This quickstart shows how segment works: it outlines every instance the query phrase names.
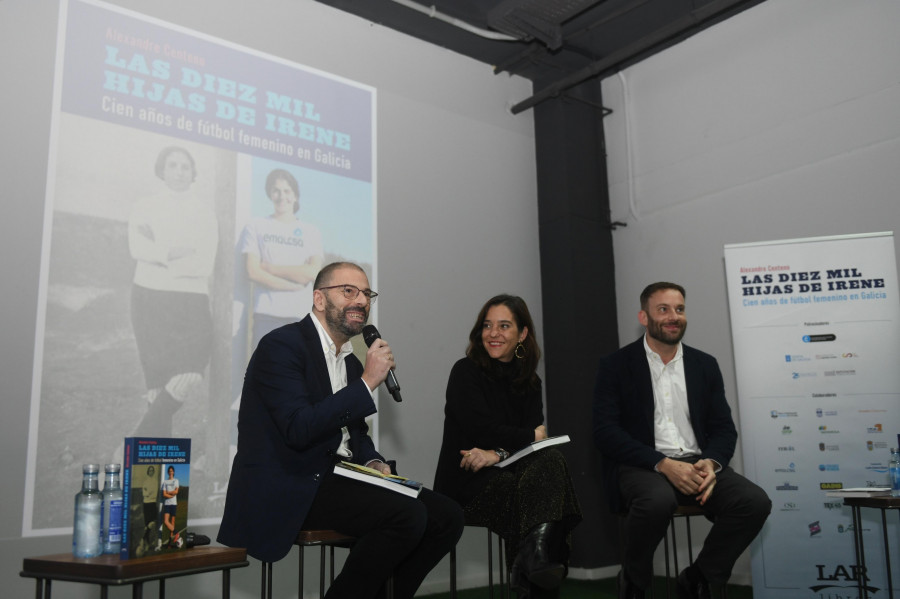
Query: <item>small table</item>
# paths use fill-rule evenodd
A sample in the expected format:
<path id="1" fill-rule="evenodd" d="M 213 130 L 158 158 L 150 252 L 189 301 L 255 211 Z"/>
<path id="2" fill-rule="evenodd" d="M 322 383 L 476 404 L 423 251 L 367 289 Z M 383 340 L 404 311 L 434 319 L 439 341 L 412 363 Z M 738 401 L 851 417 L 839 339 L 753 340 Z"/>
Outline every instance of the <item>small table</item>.
<path id="1" fill-rule="evenodd" d="M 851 507 L 854 532 L 854 538 L 857 564 L 863 569 L 858 578 L 858 585 L 860 596 L 865 599 L 868 597 L 868 589 L 865 581 L 866 577 L 866 569 L 862 530 L 861 511 L 862 507 L 879 509 L 881 514 L 884 549 L 887 572 L 887 586 L 889 593 L 889 599 L 894 599 L 893 586 L 889 548 L 889 540 L 886 516 L 886 510 L 893 509 L 900 509 L 900 497 L 882 496 L 873 497 L 844 497 L 844 504 Z"/>
<path id="2" fill-rule="evenodd" d="M 76 558 L 71 553 L 25 558 L 20 576 L 36 579 L 36 599 L 51 599 L 51 581 L 58 580 L 96 584 L 101 585 L 100 598 L 107 599 L 108 587 L 132 584 L 132 599 L 141 599 L 143 595 L 143 582 L 159 580 L 159 599 L 165 599 L 165 579 L 207 572 L 222 571 L 222 599 L 228 599 L 230 595 L 230 569 L 248 566 L 245 549 L 222 547 L 195 547 L 181 551 L 121 561 L 117 555 L 103 555 L 91 558 Z"/>

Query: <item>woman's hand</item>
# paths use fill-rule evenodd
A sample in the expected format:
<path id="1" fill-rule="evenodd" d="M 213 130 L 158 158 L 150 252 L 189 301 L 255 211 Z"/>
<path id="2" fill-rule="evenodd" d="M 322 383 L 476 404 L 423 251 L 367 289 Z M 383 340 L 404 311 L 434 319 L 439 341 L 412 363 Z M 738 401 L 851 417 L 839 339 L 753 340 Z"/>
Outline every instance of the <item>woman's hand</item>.
<path id="1" fill-rule="evenodd" d="M 539 441 L 548 438 L 548 437 L 545 425 L 540 425 L 534 429 L 535 434 L 535 441 Z"/>
<path id="2" fill-rule="evenodd" d="M 478 472 L 481 468 L 491 466 L 499 462 L 500 458 L 497 453 L 492 450 L 484 450 L 477 448 L 473 448 L 468 450 L 460 450 L 460 453 L 463 457 L 460 464 L 460 467 L 473 472 Z"/>

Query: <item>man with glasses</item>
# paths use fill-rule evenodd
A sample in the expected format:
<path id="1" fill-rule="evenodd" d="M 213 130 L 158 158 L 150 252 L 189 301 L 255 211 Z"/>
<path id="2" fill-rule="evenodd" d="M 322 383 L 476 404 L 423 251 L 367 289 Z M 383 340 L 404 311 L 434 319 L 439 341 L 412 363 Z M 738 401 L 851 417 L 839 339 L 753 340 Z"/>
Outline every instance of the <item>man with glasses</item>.
<path id="1" fill-rule="evenodd" d="M 385 581 L 393 574 L 395 599 L 412 598 L 425 576 L 459 540 L 464 521 L 461 509 L 454 501 L 424 488 L 416 498 L 331 473 L 336 462 L 344 460 L 391 473 L 387 462 L 375 449 L 364 418 L 375 413 L 374 392 L 396 363 L 388 343 L 378 338 L 368 348 L 364 367 L 353 354 L 349 339 L 362 331 L 377 293 L 371 290 L 365 272 L 356 264 L 342 262 L 325 265 L 314 282 L 312 312 L 302 320 L 276 329 L 262 338 L 249 363 L 242 393 L 238 429 L 238 448 L 233 464 L 218 541 L 229 546 L 246 547 L 251 557 L 272 563 L 286 557 L 299 530 L 332 529 L 359 538 L 325 597 L 360 598 L 382 596 Z"/>

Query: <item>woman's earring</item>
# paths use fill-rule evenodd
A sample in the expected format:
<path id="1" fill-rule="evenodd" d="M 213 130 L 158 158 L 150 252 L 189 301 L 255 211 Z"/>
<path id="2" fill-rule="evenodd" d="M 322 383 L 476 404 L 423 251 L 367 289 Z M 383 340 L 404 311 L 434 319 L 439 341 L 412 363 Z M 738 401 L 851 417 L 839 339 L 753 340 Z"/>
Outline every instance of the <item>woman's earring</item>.
<path id="1" fill-rule="evenodd" d="M 515 348 L 514 353 L 515 357 L 519 359 L 523 359 L 526 355 L 525 349 L 522 343 L 520 341 Z"/>

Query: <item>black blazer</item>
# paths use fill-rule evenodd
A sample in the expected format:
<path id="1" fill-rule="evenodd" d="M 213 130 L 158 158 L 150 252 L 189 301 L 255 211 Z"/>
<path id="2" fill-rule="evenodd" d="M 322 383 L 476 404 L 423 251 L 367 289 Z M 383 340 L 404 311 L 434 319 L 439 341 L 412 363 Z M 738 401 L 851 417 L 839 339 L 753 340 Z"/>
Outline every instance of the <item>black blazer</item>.
<path id="1" fill-rule="evenodd" d="M 301 321 L 278 328 L 263 337 L 249 362 L 242 392 L 238 426 L 238 449 L 232 466 L 224 513 L 217 540 L 227 546 L 246 547 L 250 556 L 263 561 L 277 562 L 288 553 L 305 518 L 322 478 L 333 469 L 335 451 L 339 447 L 342 427 L 348 426 L 354 462 L 365 463 L 373 459 L 384 459 L 375 450 L 365 422 L 366 417 L 377 411 L 367 385 L 361 379 L 363 366 L 353 354 L 345 357 L 348 385 L 333 395 L 320 339 L 310 314 Z"/>
<path id="2" fill-rule="evenodd" d="M 654 402 L 651 375 L 642 337 L 601 360 L 594 393 L 593 410 L 593 430 L 595 445 L 603 455 L 604 482 L 611 510 L 620 511 L 618 464 L 651 469 L 666 456 L 655 449 L 654 423 Z M 682 344 L 685 376 L 691 424 L 701 450 L 701 457 L 713 459 L 725 468 L 733 455 L 737 438 L 737 433 L 725 395 L 723 379 L 715 357 Z"/>

